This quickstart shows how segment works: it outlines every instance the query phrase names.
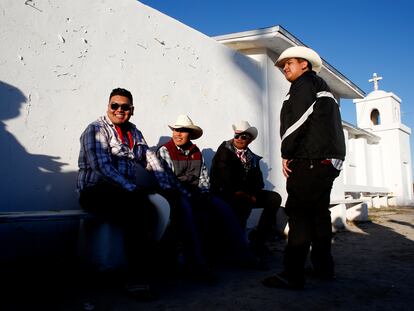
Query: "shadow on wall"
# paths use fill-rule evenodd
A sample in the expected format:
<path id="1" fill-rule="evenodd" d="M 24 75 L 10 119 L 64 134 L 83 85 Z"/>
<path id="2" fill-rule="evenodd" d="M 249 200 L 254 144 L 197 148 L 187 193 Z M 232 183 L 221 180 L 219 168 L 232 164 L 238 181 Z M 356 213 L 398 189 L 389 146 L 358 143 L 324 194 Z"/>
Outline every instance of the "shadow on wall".
<path id="1" fill-rule="evenodd" d="M 263 160 L 260 162 L 260 166 L 263 176 L 264 183 L 265 185 L 265 189 L 270 190 L 275 190 L 275 185 L 270 182 L 269 180 L 269 176 L 272 169 L 270 168 L 269 167 L 267 163 L 266 164 Z"/>
<path id="2" fill-rule="evenodd" d="M 257 88 L 258 96 L 258 102 L 262 103 L 262 93 L 264 89 L 263 80 L 261 73 L 260 67 L 254 60 L 238 51 L 233 51 L 232 58 L 233 62 L 245 76 L 251 80 Z"/>
<path id="3" fill-rule="evenodd" d="M 210 148 L 206 148 L 202 150 L 202 154 L 204 158 L 206 166 L 209 172 L 210 172 L 211 168 L 212 160 L 216 152 L 212 149 Z"/>
<path id="4" fill-rule="evenodd" d="M 149 148 L 155 152 L 163 145 L 167 143 L 171 138 L 170 136 L 161 136 L 158 141 L 157 145 L 156 146 L 152 146 Z"/>
<path id="5" fill-rule="evenodd" d="M 60 157 L 41 154 L 30 154 L 20 143 L 12 133 L 7 130 L 7 125 L 4 121 L 16 118 L 20 115 L 20 111 L 27 102 L 26 96 L 17 88 L 4 82 L 0 81 L 0 153 L 2 157 L 0 164 L 0 169 L 2 177 L 0 180 L 0 196 L 2 200 L 0 212 L 14 211 L 60 209 L 68 209 L 77 208 L 76 179 L 76 172 L 62 173 L 62 167 L 67 164 L 59 161 Z"/>
<path id="6" fill-rule="evenodd" d="M 258 62 L 245 55 L 240 52 L 234 51 L 232 59 L 233 62 L 240 72 L 252 82 L 255 88 L 254 93 L 256 97 L 254 100 L 254 104 L 260 105 L 262 110 L 259 112 L 262 113 L 267 114 L 265 103 L 263 100 L 263 95 L 266 91 L 265 86 L 269 81 L 264 80 L 264 76 L 261 67 Z M 275 191 L 276 185 L 269 182 L 271 173 L 276 181 L 275 176 L 279 176 L 282 172 L 271 172 L 269 165 L 262 160 L 260 163 L 261 168 L 265 185 L 265 189 Z M 258 122 L 259 129 L 261 128 L 265 131 L 267 131 L 275 125 L 266 123 L 273 119 L 267 116 L 267 122 Z M 269 141 L 264 141 L 264 145 L 269 144 Z"/>

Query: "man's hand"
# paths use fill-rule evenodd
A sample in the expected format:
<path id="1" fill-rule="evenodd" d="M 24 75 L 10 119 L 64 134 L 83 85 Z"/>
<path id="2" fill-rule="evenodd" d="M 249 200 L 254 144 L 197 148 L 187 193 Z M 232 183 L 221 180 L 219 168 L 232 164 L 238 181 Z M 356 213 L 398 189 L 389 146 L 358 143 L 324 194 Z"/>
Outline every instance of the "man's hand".
<path id="1" fill-rule="evenodd" d="M 293 172 L 292 171 L 289 167 L 289 165 L 292 160 L 284 159 L 282 159 L 282 170 L 285 177 L 287 178 L 289 177 L 289 173 Z"/>

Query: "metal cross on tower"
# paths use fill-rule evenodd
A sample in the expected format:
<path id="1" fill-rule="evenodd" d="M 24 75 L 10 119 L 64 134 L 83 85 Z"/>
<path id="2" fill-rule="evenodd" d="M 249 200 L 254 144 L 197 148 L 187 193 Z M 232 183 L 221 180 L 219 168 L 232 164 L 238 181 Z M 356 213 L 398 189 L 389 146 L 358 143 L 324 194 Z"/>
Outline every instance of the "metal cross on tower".
<path id="1" fill-rule="evenodd" d="M 373 82 L 374 84 L 374 89 L 375 91 L 378 90 L 378 81 L 383 79 L 381 78 L 383 77 L 379 77 L 378 78 L 377 73 L 373 73 L 373 78 L 368 80 L 369 82 Z"/>

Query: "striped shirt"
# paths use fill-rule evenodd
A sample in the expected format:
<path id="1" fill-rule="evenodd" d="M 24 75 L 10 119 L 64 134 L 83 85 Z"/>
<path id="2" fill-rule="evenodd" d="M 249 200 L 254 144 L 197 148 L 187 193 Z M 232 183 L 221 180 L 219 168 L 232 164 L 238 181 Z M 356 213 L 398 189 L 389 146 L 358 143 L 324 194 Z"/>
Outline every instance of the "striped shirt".
<path id="1" fill-rule="evenodd" d="M 105 182 L 118 185 L 129 191 L 133 191 L 136 187 L 135 183 L 136 165 L 138 163 L 145 167 L 148 171 L 152 171 L 161 188 L 166 189 L 171 187 L 169 183 L 168 178 L 160 162 L 153 151 L 149 150 L 148 146 L 141 132 L 131 123 L 129 122 L 132 140 L 133 138 L 132 148 L 125 142 L 121 141 L 114 124 L 109 120 L 108 116 L 104 116 L 90 124 L 82 134 L 80 140 L 81 145 L 78 162 L 79 168 L 77 183 L 78 190 Z"/>
<path id="2" fill-rule="evenodd" d="M 334 168 L 336 168 L 338 170 L 342 170 L 344 161 L 340 159 L 335 159 L 333 158 L 328 160 L 332 161 L 331 162 Z"/>

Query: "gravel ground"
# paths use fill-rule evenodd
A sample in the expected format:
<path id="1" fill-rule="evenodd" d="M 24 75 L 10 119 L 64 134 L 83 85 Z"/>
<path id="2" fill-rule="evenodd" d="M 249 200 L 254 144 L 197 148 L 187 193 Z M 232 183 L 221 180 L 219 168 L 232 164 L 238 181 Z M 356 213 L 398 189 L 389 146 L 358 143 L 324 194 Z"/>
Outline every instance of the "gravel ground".
<path id="1" fill-rule="evenodd" d="M 270 271 L 254 271 L 231 267 L 216 267 L 220 282 L 214 285 L 203 285 L 187 279 L 182 279 L 161 277 L 155 282 L 159 298 L 151 302 L 140 302 L 125 294 L 123 288 L 97 277 L 92 281 L 80 274 L 78 270 L 70 267 L 62 269 L 62 265 L 44 267 L 35 272 L 27 273 L 17 273 L 10 269 L 2 279 L 0 310 L 150 310 L 359 310 L 414 310 L 414 208 L 400 208 L 374 209 L 369 210 L 370 221 L 361 223 L 347 223 L 347 229 L 336 233 L 334 239 L 333 252 L 336 263 L 337 280 L 333 281 L 323 281 L 309 278 L 303 291 L 294 291 L 266 288 L 261 285 L 260 280 L 273 273 L 281 270 L 284 246 L 286 242 L 282 237 L 271 244 Z"/>

